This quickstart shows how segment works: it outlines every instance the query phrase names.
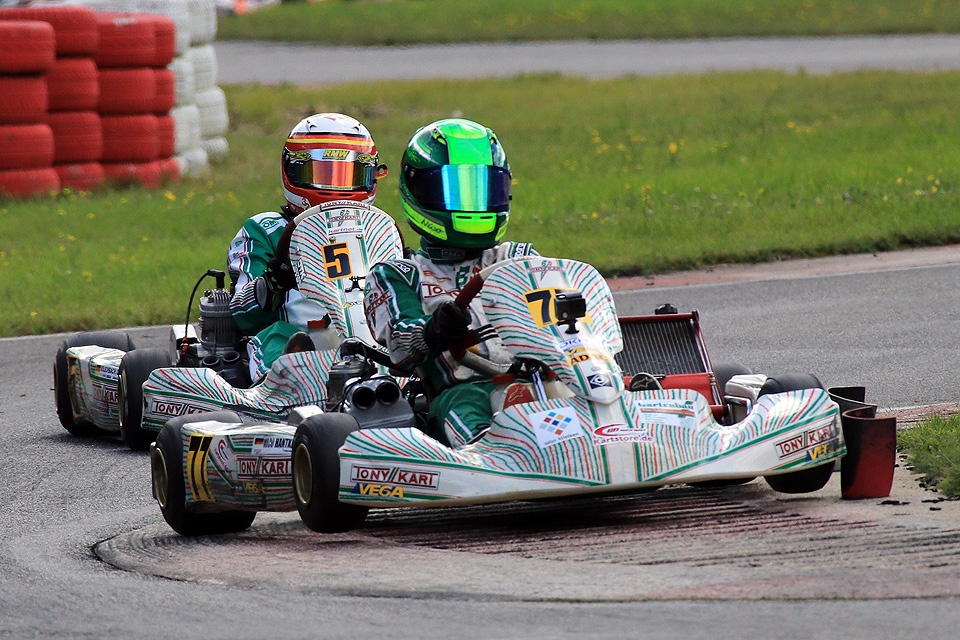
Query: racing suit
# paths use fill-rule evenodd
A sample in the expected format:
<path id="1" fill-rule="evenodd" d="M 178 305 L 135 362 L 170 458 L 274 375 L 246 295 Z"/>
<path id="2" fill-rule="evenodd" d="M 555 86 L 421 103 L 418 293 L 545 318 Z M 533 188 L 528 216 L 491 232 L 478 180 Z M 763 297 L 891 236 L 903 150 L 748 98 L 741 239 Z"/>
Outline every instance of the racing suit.
<path id="1" fill-rule="evenodd" d="M 490 396 L 493 389 L 492 379 L 455 362 L 449 351 L 432 352 L 424 338 L 424 329 L 439 304 L 454 300 L 460 289 L 480 270 L 499 261 L 537 254 L 529 243 L 506 242 L 486 250 L 466 251 L 432 245 L 422 239 L 420 250 L 409 258 L 376 264 L 367 276 L 364 303 L 366 318 L 373 337 L 388 348 L 394 366 L 401 371 L 411 371 L 417 367 L 433 395 L 427 422 L 427 431 L 430 436 L 453 447 L 464 446 L 488 428 L 492 419 Z M 499 338 L 494 337 L 476 345 L 480 356 L 498 362 L 508 362 L 509 355 Z M 488 324 L 479 296 L 469 305 L 470 328 L 476 329 Z"/>
<path id="2" fill-rule="evenodd" d="M 308 331 L 307 321 L 321 319 L 326 312 L 319 303 L 303 298 L 296 289 L 286 290 L 284 300 L 274 312 L 263 311 L 255 299 L 256 279 L 263 274 L 269 261 L 275 256 L 280 238 L 288 223 L 288 218 L 277 212 L 263 212 L 253 216 L 246 221 L 233 240 L 228 251 L 228 270 L 235 289 L 231 301 L 231 308 L 236 324 L 243 334 L 252 337 L 247 346 L 251 379 L 255 381 L 268 371 L 273 362 L 282 354 L 289 338 L 298 331 Z"/>

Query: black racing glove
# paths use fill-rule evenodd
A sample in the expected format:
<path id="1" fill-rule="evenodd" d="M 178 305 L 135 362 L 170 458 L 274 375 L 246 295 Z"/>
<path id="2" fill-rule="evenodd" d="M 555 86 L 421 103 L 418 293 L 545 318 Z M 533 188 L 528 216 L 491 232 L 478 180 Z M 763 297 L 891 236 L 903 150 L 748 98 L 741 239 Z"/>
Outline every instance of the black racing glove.
<path id="1" fill-rule="evenodd" d="M 283 302 L 285 292 L 298 286 L 291 266 L 278 257 L 274 257 L 268 263 L 264 272 L 255 282 L 255 299 L 262 310 L 273 313 Z"/>
<path id="2" fill-rule="evenodd" d="M 432 351 L 439 352 L 447 349 L 450 345 L 462 342 L 467 335 L 470 322 L 468 314 L 453 302 L 448 301 L 441 304 L 435 311 L 424 327 L 424 340 Z"/>
<path id="3" fill-rule="evenodd" d="M 269 289 L 275 293 L 283 293 L 297 287 L 297 283 L 294 274 L 293 270 L 288 263 L 275 256 L 268 262 L 265 270 L 262 275 Z"/>

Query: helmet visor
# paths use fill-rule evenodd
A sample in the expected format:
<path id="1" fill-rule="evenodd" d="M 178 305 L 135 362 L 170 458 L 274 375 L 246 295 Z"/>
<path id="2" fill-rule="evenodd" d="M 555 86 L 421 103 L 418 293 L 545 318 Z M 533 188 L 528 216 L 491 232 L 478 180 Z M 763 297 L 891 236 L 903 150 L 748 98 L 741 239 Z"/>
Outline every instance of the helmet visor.
<path id="1" fill-rule="evenodd" d="M 297 187 L 338 190 L 372 190 L 376 182 L 378 171 L 376 158 L 367 154 L 361 154 L 353 151 L 334 149 L 316 149 L 311 150 L 292 152 L 285 151 L 284 171 L 291 184 Z"/>
<path id="2" fill-rule="evenodd" d="M 423 169 L 407 167 L 407 186 L 411 194 L 422 207 L 430 210 L 450 212 L 501 212 L 509 210 L 511 177 L 510 173 L 506 168 L 477 164 L 455 164 Z"/>

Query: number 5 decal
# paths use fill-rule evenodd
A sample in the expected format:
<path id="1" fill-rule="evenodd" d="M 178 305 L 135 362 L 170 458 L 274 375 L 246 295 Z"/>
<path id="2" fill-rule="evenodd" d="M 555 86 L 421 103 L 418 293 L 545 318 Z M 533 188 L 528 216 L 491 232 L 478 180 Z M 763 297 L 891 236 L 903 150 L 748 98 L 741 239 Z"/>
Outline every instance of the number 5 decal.
<path id="1" fill-rule="evenodd" d="M 352 276 L 352 269 L 348 246 L 345 242 L 326 244 L 322 247 L 324 259 L 326 274 L 328 280 L 334 280 Z"/>

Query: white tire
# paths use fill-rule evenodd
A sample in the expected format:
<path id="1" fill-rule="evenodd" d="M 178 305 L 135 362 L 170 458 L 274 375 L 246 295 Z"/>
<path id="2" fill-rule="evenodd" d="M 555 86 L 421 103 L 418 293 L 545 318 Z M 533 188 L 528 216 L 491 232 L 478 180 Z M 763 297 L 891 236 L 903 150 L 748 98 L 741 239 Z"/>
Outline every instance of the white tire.
<path id="1" fill-rule="evenodd" d="M 175 153 L 180 154 L 199 146 L 201 139 L 200 114 L 196 105 L 176 106 L 170 113 L 174 120 Z"/>
<path id="2" fill-rule="evenodd" d="M 194 74 L 194 87 L 196 92 L 208 90 L 217 86 L 218 65 L 215 51 L 213 45 L 209 44 L 190 47 L 186 57 L 192 65 Z"/>
<path id="3" fill-rule="evenodd" d="M 189 16 L 191 46 L 210 43 L 215 39 L 217 28 L 217 20 L 215 0 L 187 0 L 187 9 Z"/>
<path id="4" fill-rule="evenodd" d="M 182 153 L 177 156 L 177 160 L 181 167 L 186 167 L 186 171 L 181 171 L 181 175 L 188 176 L 194 178 L 205 176 L 209 171 L 209 163 L 206 151 L 202 147 L 198 146 Z M 179 159 L 183 157 L 183 162 Z"/>
<path id="5" fill-rule="evenodd" d="M 201 146 L 206 152 L 210 164 L 217 164 L 226 160 L 229 154 L 229 146 L 226 140 L 222 137 L 214 137 L 201 140 Z"/>
<path id="6" fill-rule="evenodd" d="M 173 72 L 175 83 L 175 104 L 178 106 L 183 106 L 195 103 L 195 75 L 192 63 L 186 55 L 176 57 L 173 61 L 167 68 Z"/>
<path id="7" fill-rule="evenodd" d="M 229 120 L 225 95 L 222 89 L 216 87 L 196 93 L 196 105 L 199 111 L 200 133 L 200 138 L 209 138 L 223 135 L 227 131 Z"/>

